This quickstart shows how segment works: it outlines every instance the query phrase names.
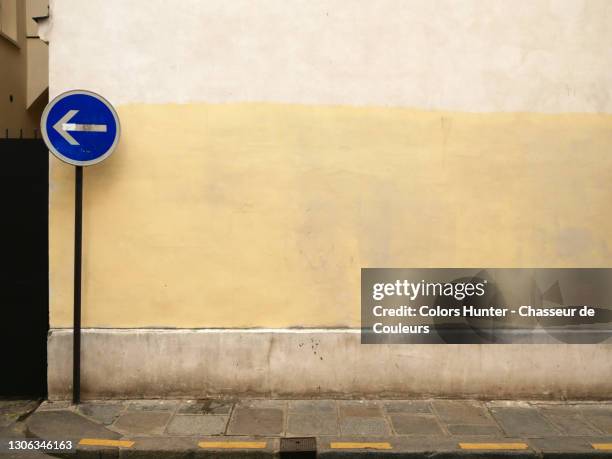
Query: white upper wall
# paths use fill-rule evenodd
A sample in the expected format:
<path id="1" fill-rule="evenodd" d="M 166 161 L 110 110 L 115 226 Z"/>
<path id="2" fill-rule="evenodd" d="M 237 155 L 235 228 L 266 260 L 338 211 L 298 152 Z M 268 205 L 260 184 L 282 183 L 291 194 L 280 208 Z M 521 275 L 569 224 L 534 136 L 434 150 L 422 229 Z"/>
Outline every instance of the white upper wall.
<path id="1" fill-rule="evenodd" d="M 49 30 L 51 96 L 68 89 L 85 88 L 99 92 L 115 103 L 265 101 L 316 104 L 384 105 L 468 111 L 595 112 L 612 113 L 612 1 L 608 0 L 145 0 L 52 0 Z"/>

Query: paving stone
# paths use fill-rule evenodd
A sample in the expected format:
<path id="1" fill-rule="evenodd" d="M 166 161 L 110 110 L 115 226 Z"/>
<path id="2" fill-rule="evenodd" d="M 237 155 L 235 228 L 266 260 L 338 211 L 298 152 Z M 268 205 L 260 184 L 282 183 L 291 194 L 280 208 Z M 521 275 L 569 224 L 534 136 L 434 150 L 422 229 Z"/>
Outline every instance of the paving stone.
<path id="1" fill-rule="evenodd" d="M 286 406 L 287 402 L 285 400 L 265 399 L 245 399 L 239 401 L 236 407 L 244 408 L 263 409 L 277 409 L 284 410 Z"/>
<path id="2" fill-rule="evenodd" d="M 71 401 L 43 401 L 36 411 L 59 410 L 65 410 L 71 408 Z"/>
<path id="3" fill-rule="evenodd" d="M 432 413 L 429 401 L 415 400 L 399 400 L 397 401 L 390 401 L 382 402 L 384 408 L 387 413 L 395 413 L 418 414 L 427 414 Z"/>
<path id="4" fill-rule="evenodd" d="M 115 439 L 120 436 L 116 433 L 106 428 L 71 411 L 38 411 L 29 416 L 26 421 L 27 429 L 30 434 L 38 438 L 54 440 L 61 439 L 86 438 L 94 438 Z"/>
<path id="5" fill-rule="evenodd" d="M 489 417 L 487 409 L 483 403 L 475 401 L 462 401 L 436 400 L 431 402 L 435 412 L 443 423 L 447 424 L 462 425 L 493 425 L 494 421 Z"/>
<path id="6" fill-rule="evenodd" d="M 459 424 L 455 425 L 451 424 L 446 426 L 446 430 L 447 429 L 451 435 L 461 436 L 470 435 L 497 436 L 503 436 L 503 432 L 495 425 L 479 425 Z"/>
<path id="7" fill-rule="evenodd" d="M 39 405 L 39 401 L 35 400 L 7 399 L 0 399 L 0 415 L 15 415 L 20 416 L 32 411 Z"/>
<path id="8" fill-rule="evenodd" d="M 327 413 L 289 413 L 287 424 L 287 436 L 335 435 L 339 435 L 337 417 L 335 412 Z"/>
<path id="9" fill-rule="evenodd" d="M 19 414 L 0 414 L 0 427 L 2 428 L 6 428 L 12 425 L 16 422 L 17 422 L 19 418 Z"/>
<path id="10" fill-rule="evenodd" d="M 529 438 L 534 437 L 555 436 L 560 434 L 535 408 L 531 407 L 526 408 L 518 407 L 493 407 L 490 411 L 500 424 L 504 431 L 509 435 Z"/>
<path id="11" fill-rule="evenodd" d="M 337 408 L 335 400 L 288 400 L 288 413 L 334 413 L 335 416 Z"/>
<path id="12" fill-rule="evenodd" d="M 381 404 L 375 401 L 363 400 L 357 401 L 338 401 L 340 417 L 340 427 L 342 435 L 389 435 L 391 431 L 387 421 L 383 418 L 383 414 Z"/>
<path id="13" fill-rule="evenodd" d="M 17 422 L 25 418 L 37 408 L 40 402 L 37 400 L 23 400 L 8 399 L 4 400 L 0 400 L 0 427 L 4 428 L 8 428 L 12 426 Z"/>
<path id="14" fill-rule="evenodd" d="M 0 426 L 0 439 L 6 440 L 7 439 L 21 439 L 26 438 L 27 429 L 25 424 L 22 422 L 17 422 L 5 427 Z M 1 453 L 0 457 L 2 457 Z"/>
<path id="15" fill-rule="evenodd" d="M 341 434 L 344 435 L 370 436 L 379 435 L 390 435 L 391 431 L 385 419 L 381 417 L 380 418 L 374 417 L 355 417 L 351 416 L 349 417 L 341 418 L 340 423 Z"/>
<path id="16" fill-rule="evenodd" d="M 503 432 L 495 425 L 447 425 L 446 427 L 451 435 L 460 436 L 502 436 Z"/>
<path id="17" fill-rule="evenodd" d="M 571 436 L 583 436 L 597 435 L 602 434 L 588 423 L 578 408 L 573 406 L 549 405 L 547 406 L 537 406 L 541 413 L 566 435 Z"/>
<path id="18" fill-rule="evenodd" d="M 126 412 L 120 416 L 111 427 L 129 435 L 161 435 L 167 423 L 171 416 L 170 412 L 146 411 L 134 411 Z"/>
<path id="19" fill-rule="evenodd" d="M 228 435 L 280 435 L 283 430 L 283 411 L 279 409 L 270 409 L 266 408 L 258 409 L 254 408 L 236 407 L 232 414 L 228 428 Z"/>
<path id="20" fill-rule="evenodd" d="M 180 401 L 176 400 L 138 400 L 129 402 L 128 409 L 130 411 L 174 411 L 180 405 Z"/>
<path id="21" fill-rule="evenodd" d="M 343 417 L 382 417 L 382 412 L 381 406 L 379 403 L 371 401 L 338 401 L 340 416 Z"/>
<path id="22" fill-rule="evenodd" d="M 391 441 L 395 450 L 401 453 L 396 456 L 390 456 L 404 459 L 404 457 L 419 459 L 426 458 L 441 458 L 449 459 L 456 456 L 448 452 L 456 453 L 458 449 L 458 441 L 449 437 L 441 437 L 429 435 L 424 436 L 412 435 L 394 437 Z M 404 453 L 421 452 L 422 454 L 408 456 Z M 389 441 L 389 439 L 383 441 Z"/>
<path id="23" fill-rule="evenodd" d="M 0 426 L 0 439 L 6 439 L 10 438 L 12 439 L 17 438 L 21 438 L 26 437 L 21 430 L 16 424 L 13 424 L 9 426 Z"/>
<path id="24" fill-rule="evenodd" d="M 214 435 L 222 435 L 225 431 L 229 417 L 220 415 L 180 415 L 176 414 L 171 420 L 166 429 L 166 433 L 170 435 L 183 436 Z"/>
<path id="25" fill-rule="evenodd" d="M 436 419 L 433 415 L 405 414 L 395 414 L 390 415 L 391 423 L 395 432 L 400 435 L 443 435 L 444 433 L 440 427 Z"/>
<path id="26" fill-rule="evenodd" d="M 221 414 L 230 415 L 234 402 L 229 400 L 189 400 L 181 403 L 177 411 L 178 414 Z"/>
<path id="27" fill-rule="evenodd" d="M 578 407 L 581 412 L 587 421 L 603 432 L 605 434 L 612 434 L 612 405 L 603 405 L 599 406 L 593 405 L 583 405 Z"/>
<path id="28" fill-rule="evenodd" d="M 124 409 L 124 405 L 119 403 L 99 402 L 88 402 L 78 405 L 78 411 L 84 415 L 89 417 L 103 424 L 108 425 L 112 424 Z"/>
<path id="29" fill-rule="evenodd" d="M 537 450 L 545 452 L 563 452 L 567 453 L 580 452 L 592 452 L 593 449 L 589 441 L 584 438 L 574 437 L 563 437 L 559 438 L 541 438 L 528 440 L 528 444 Z"/>

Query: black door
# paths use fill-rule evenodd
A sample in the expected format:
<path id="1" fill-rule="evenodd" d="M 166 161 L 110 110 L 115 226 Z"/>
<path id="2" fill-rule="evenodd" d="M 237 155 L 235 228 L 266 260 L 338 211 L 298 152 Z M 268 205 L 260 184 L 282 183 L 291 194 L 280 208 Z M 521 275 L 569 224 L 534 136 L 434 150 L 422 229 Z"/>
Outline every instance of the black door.
<path id="1" fill-rule="evenodd" d="M 2 260 L 0 274 L 0 366 L 0 396 L 30 395 L 37 396 L 46 396 L 46 340 L 49 327 L 48 314 L 48 151 L 41 139 L 0 139 L 0 179 L 1 219 L 0 242 Z"/>

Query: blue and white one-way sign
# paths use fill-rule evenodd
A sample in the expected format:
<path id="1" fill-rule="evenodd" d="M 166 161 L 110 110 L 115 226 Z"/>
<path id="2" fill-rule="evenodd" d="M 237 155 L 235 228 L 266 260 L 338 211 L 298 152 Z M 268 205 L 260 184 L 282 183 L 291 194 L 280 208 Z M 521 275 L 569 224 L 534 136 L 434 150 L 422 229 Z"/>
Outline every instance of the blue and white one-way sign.
<path id="1" fill-rule="evenodd" d="M 50 102 L 45 109 L 41 121 L 41 129 L 44 140 L 50 151 L 62 161 L 78 166 L 86 166 L 98 163 L 110 156 L 118 142 L 120 134 L 120 126 L 118 117 L 114 109 L 109 102 L 99 95 L 89 91 L 81 90 L 75 90 L 63 93 Z"/>
<path id="2" fill-rule="evenodd" d="M 59 95 L 46 106 L 41 119 L 41 131 L 45 142 L 50 151 L 61 160 L 75 166 L 75 201 L 74 258 L 74 315 L 73 338 L 73 403 L 77 405 L 80 401 L 81 300 L 82 268 L 82 229 L 83 185 L 83 167 L 98 163 L 111 155 L 118 142 L 120 134 L 120 126 L 118 117 L 112 105 L 102 97 L 92 92 L 83 90 L 73 90 Z"/>

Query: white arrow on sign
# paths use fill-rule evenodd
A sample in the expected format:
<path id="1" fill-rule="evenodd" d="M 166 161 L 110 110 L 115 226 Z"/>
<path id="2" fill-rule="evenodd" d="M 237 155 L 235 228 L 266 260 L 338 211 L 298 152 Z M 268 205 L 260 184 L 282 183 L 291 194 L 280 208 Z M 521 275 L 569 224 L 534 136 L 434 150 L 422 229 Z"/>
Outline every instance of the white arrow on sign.
<path id="1" fill-rule="evenodd" d="M 69 110 L 62 118 L 53 125 L 53 127 L 70 145 L 80 145 L 68 131 L 95 132 L 107 132 L 107 125 L 99 124 L 82 124 L 68 123 L 80 110 Z"/>

